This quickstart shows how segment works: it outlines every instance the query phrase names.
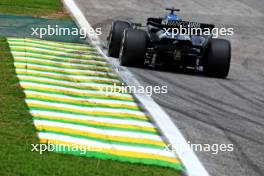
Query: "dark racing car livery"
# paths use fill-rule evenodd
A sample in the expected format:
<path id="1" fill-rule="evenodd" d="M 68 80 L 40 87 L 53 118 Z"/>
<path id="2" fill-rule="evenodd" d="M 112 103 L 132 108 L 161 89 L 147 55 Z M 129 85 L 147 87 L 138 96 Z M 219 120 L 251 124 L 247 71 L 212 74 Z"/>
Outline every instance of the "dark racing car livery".
<path id="1" fill-rule="evenodd" d="M 170 12 L 163 18 L 148 18 L 146 26 L 128 21 L 119 20 L 113 21 L 110 33 L 108 39 L 108 56 L 119 58 L 121 66 L 150 66 L 152 67 L 167 66 L 183 69 L 191 69 L 197 72 L 202 72 L 206 75 L 215 77 L 224 78 L 228 76 L 230 66 L 231 54 L 231 45 L 229 41 L 224 39 L 213 38 L 213 36 L 210 32 L 215 26 L 212 24 L 206 24 L 188 21 L 184 21 L 175 13 L 180 9 L 167 8 Z M 198 34 L 188 33 L 186 34 L 178 33 L 179 30 L 190 31 L 196 31 Z"/>

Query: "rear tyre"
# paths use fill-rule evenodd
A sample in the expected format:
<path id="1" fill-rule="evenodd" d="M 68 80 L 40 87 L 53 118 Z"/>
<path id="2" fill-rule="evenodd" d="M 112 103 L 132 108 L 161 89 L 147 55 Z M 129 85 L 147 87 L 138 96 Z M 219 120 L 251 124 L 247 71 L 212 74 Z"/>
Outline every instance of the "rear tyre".
<path id="1" fill-rule="evenodd" d="M 126 29 L 123 34 L 122 45 L 120 51 L 120 57 L 119 55 L 120 61 L 120 65 L 125 66 L 143 66 L 145 61 L 146 55 L 147 39 L 147 35 L 145 31 L 144 30 L 134 29 Z"/>
<path id="2" fill-rule="evenodd" d="M 131 27 L 130 23 L 125 21 L 114 21 L 111 28 L 108 40 L 108 54 L 110 57 L 114 57 L 118 58 L 119 56 L 119 52 L 120 50 L 122 37 L 124 30 Z"/>
<path id="3" fill-rule="evenodd" d="M 220 78 L 224 78 L 228 76 L 229 71 L 230 67 L 231 53 L 231 45 L 229 41 L 224 39 L 212 39 L 209 44 L 208 50 L 206 55 L 205 58 L 204 71 L 207 76 L 215 77 Z"/>

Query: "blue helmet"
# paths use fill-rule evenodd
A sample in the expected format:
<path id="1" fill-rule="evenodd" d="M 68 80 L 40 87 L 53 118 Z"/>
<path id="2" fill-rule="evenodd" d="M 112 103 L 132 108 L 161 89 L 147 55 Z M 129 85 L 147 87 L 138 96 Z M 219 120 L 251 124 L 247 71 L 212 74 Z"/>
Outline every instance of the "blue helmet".
<path id="1" fill-rule="evenodd" d="M 165 20 L 167 20 L 168 22 L 173 21 L 181 21 L 181 18 L 175 14 L 173 13 L 168 13 L 167 15 L 166 13 Z"/>

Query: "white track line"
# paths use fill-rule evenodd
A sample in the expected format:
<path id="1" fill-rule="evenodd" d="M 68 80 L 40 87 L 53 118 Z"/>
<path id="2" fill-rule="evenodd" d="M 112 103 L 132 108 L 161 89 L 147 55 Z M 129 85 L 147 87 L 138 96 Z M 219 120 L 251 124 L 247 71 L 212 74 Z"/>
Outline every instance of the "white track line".
<path id="1" fill-rule="evenodd" d="M 153 120 L 161 131 L 165 137 L 168 143 L 181 146 L 184 150 L 183 151 L 180 147 L 176 147 L 176 153 L 186 168 L 187 172 L 187 175 L 192 176 L 210 176 L 206 170 L 195 154 L 190 148 L 184 137 L 177 126 L 174 124 L 168 114 L 150 97 L 143 94 L 134 94 L 137 99 L 142 103 L 151 116 Z M 94 31 L 93 35 L 88 33 L 90 43 L 95 46 L 98 50 L 113 66 L 120 76 L 128 85 L 133 86 L 140 86 L 140 84 L 128 69 L 124 67 L 119 66 L 117 61 L 107 57 L 101 49 L 100 46 L 100 41 L 99 37 L 95 33 L 95 32 L 81 11 L 73 0 L 63 0 L 64 5 L 69 11 L 79 26 L 86 29 L 90 29 L 87 31 Z"/>

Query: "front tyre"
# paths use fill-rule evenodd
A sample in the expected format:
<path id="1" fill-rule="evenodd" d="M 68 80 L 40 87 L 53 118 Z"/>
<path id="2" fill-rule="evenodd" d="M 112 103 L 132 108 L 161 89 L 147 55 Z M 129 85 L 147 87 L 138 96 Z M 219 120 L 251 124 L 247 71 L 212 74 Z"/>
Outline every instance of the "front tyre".
<path id="1" fill-rule="evenodd" d="M 230 67 L 231 55 L 231 45 L 229 41 L 224 39 L 211 39 L 207 52 L 205 56 L 204 71 L 205 75 L 213 77 L 222 78 L 226 78 L 228 75 Z"/>
<path id="2" fill-rule="evenodd" d="M 123 34 L 122 45 L 120 51 L 120 57 L 119 55 L 120 61 L 120 65 L 125 66 L 143 66 L 145 61 L 146 55 L 147 41 L 147 36 L 146 31 L 138 29 L 126 29 Z"/>

